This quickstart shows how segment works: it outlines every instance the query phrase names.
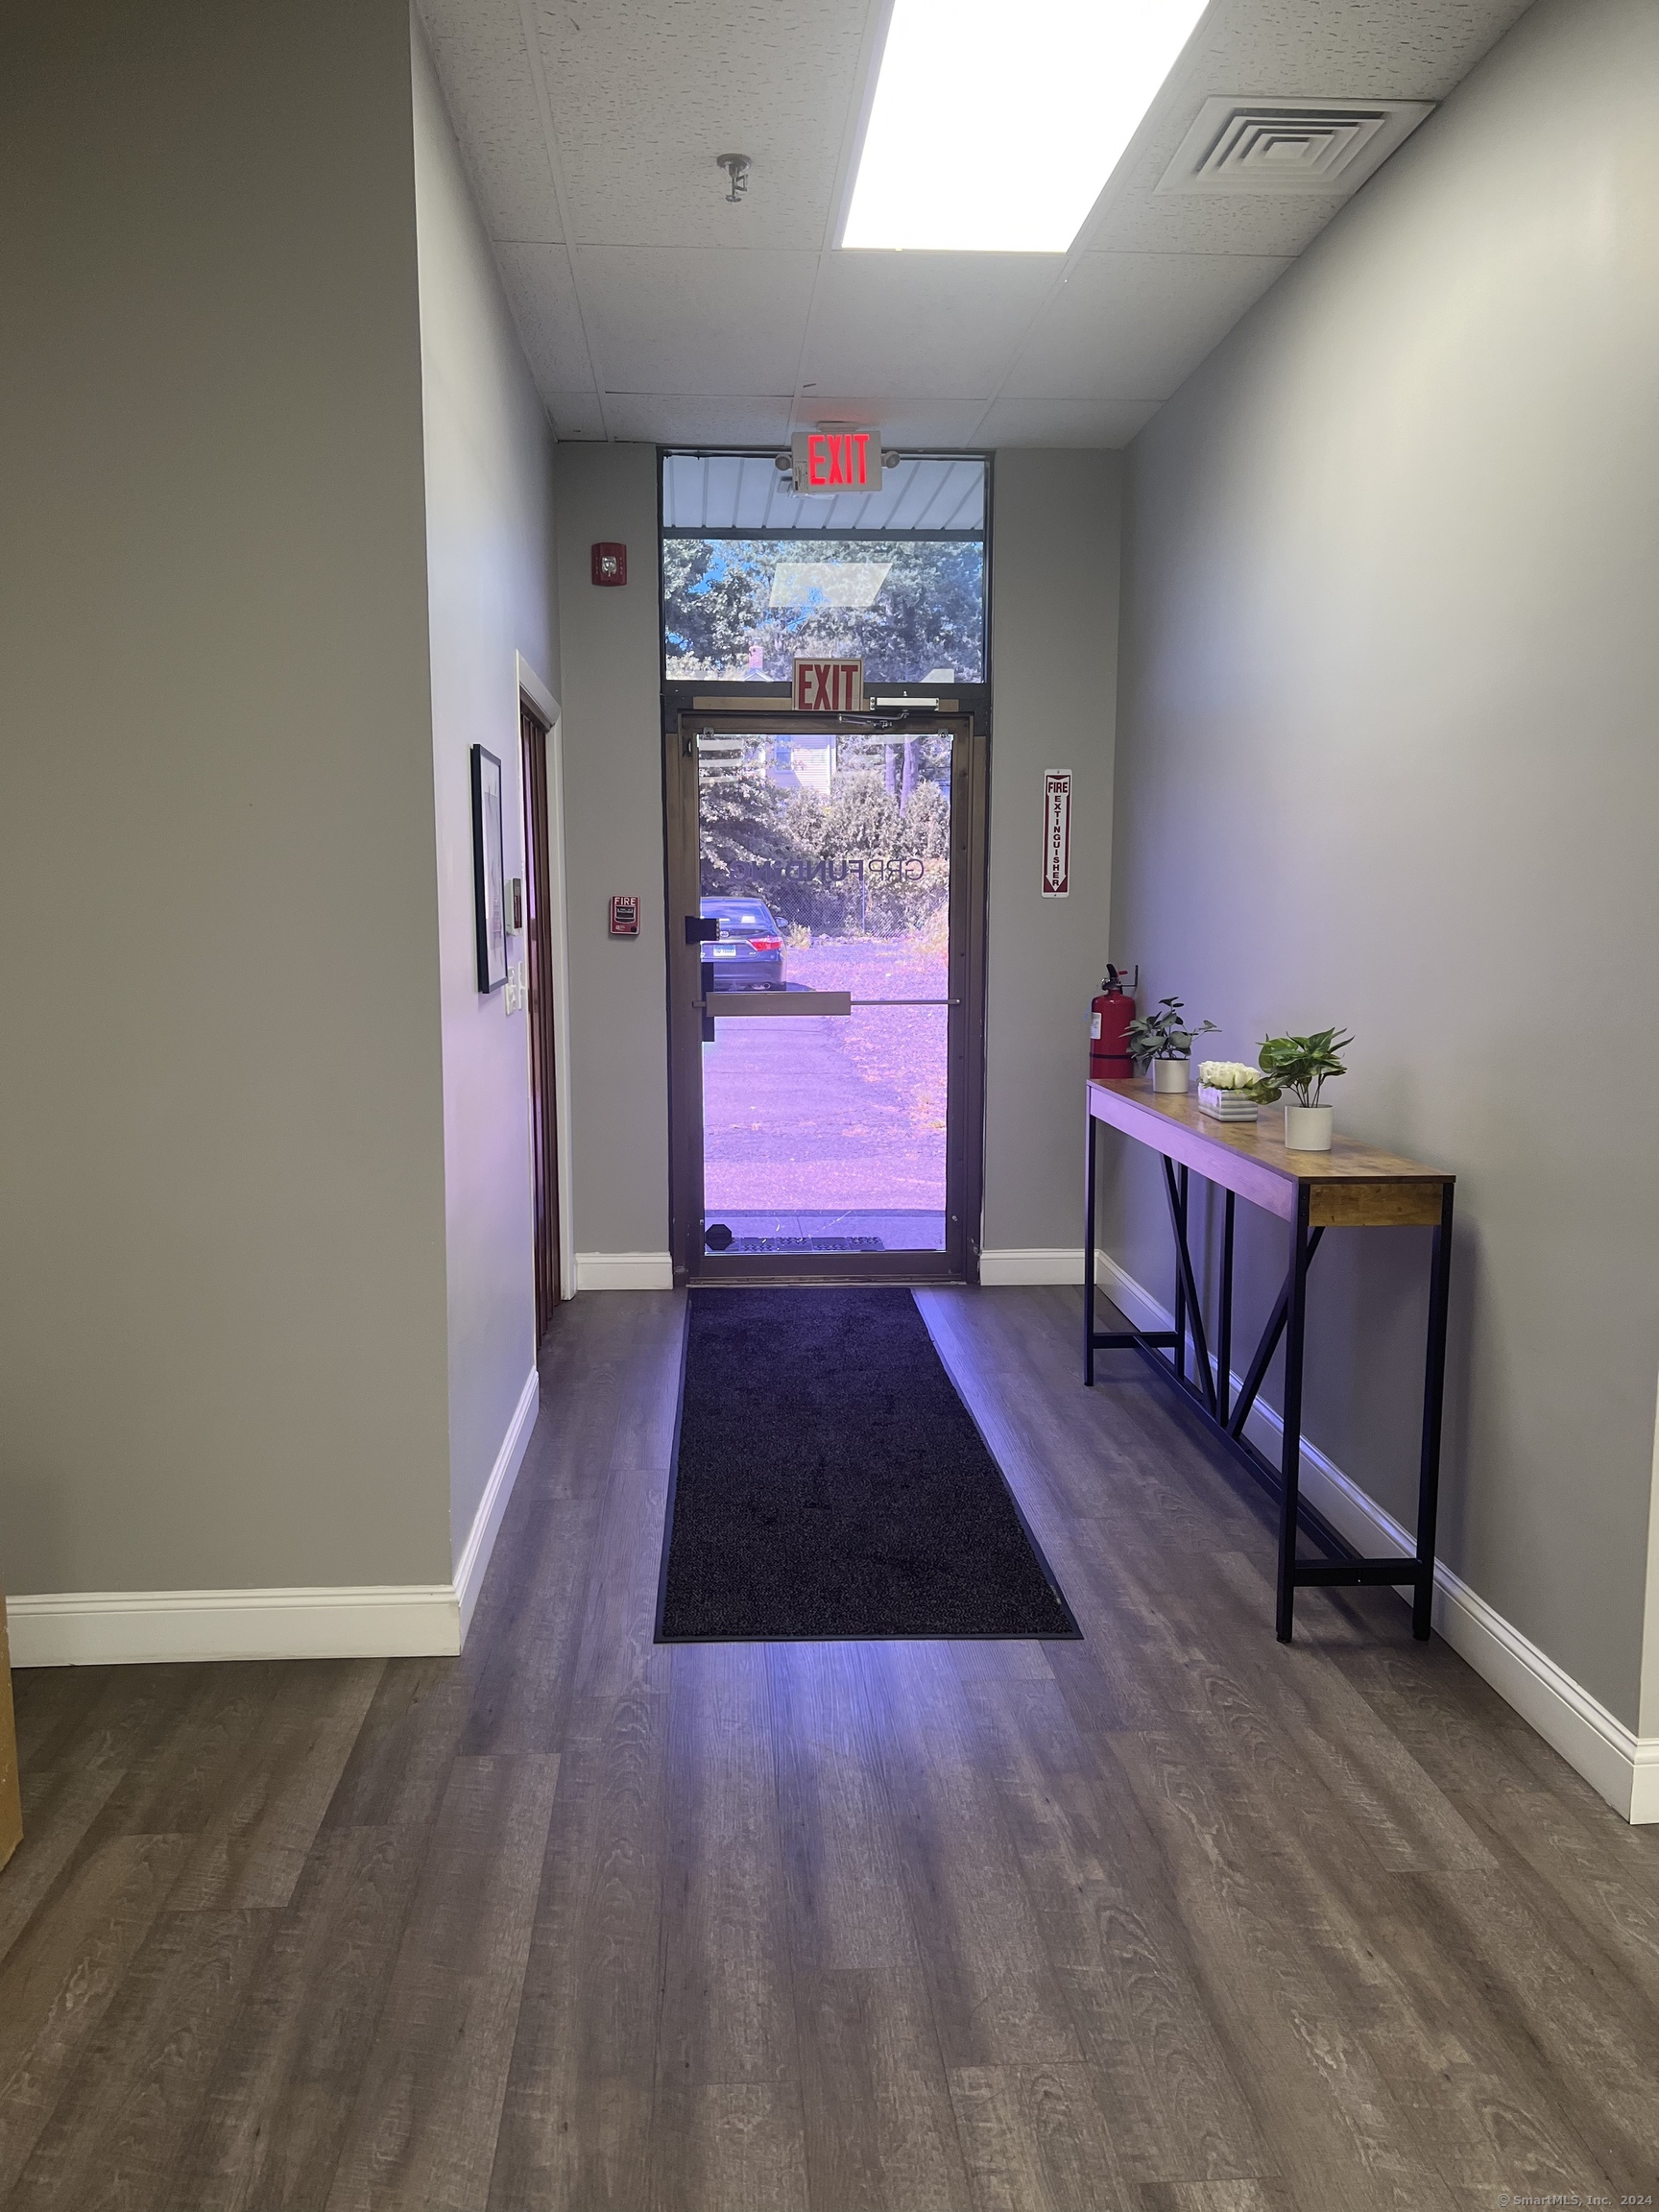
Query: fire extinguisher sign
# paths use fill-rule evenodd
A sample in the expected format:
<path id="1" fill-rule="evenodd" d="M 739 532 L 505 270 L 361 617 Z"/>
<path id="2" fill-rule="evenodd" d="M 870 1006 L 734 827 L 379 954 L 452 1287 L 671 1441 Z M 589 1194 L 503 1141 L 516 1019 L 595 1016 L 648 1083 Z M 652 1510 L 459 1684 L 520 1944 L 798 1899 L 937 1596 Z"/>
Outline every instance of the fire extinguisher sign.
<path id="1" fill-rule="evenodd" d="M 1044 861 L 1042 893 L 1045 898 L 1062 898 L 1069 895 L 1071 786 L 1071 772 L 1047 771 L 1044 780 Z"/>

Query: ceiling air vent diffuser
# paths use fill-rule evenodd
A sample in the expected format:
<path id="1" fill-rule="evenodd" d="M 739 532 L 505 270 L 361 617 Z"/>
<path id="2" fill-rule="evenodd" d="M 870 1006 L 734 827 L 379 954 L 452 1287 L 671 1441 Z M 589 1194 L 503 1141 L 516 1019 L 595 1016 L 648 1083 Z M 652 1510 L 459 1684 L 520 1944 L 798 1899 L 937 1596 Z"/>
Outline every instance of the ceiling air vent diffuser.
<path id="1" fill-rule="evenodd" d="M 1157 188 L 1159 192 L 1348 194 L 1358 188 L 1431 110 L 1433 103 L 1392 100 L 1358 102 L 1216 97 L 1207 100 Z"/>

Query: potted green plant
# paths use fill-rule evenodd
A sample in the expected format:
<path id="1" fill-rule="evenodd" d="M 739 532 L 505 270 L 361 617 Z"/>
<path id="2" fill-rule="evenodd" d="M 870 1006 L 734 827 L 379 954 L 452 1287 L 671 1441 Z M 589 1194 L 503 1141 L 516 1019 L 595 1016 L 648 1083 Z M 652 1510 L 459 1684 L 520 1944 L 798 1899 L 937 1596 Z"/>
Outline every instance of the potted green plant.
<path id="1" fill-rule="evenodd" d="M 1214 1031 L 1217 1025 L 1207 1020 L 1192 1029 L 1184 1024 L 1184 1001 L 1176 996 L 1162 999 L 1156 1012 L 1135 1018 L 1126 1030 L 1126 1048 L 1140 1070 L 1152 1069 L 1155 1091 L 1162 1093 L 1186 1093 L 1189 1087 L 1190 1051 L 1197 1037 Z"/>
<path id="2" fill-rule="evenodd" d="M 1340 1055 L 1353 1042 L 1352 1035 L 1339 1035 L 1334 1027 L 1305 1036 L 1286 1036 L 1264 1040 L 1257 1055 L 1262 1075 L 1247 1094 L 1261 1104 L 1271 1104 L 1289 1091 L 1296 1103 L 1286 1103 L 1285 1112 L 1286 1150 L 1330 1151 L 1333 1139 L 1333 1108 L 1320 1102 L 1324 1082 L 1347 1072 Z"/>

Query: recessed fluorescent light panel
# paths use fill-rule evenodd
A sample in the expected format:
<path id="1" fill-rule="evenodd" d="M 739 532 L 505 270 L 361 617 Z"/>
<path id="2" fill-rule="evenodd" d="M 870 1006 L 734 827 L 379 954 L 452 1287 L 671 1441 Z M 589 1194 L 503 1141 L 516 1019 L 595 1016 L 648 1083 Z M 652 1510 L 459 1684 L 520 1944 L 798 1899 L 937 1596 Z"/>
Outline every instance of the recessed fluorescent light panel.
<path id="1" fill-rule="evenodd" d="M 1067 252 L 1204 11 L 1204 0 L 896 0 L 842 242 L 847 249 L 1061 252 Z"/>

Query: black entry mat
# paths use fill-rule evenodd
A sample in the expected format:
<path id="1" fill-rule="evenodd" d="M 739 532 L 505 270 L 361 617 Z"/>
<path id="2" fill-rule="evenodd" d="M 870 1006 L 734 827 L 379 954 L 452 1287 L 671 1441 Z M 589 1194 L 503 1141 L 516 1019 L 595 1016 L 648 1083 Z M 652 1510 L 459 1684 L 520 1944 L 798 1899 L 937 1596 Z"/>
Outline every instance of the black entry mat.
<path id="1" fill-rule="evenodd" d="M 908 1289 L 755 1287 L 690 1291 L 685 1364 L 658 1613 L 659 1642 L 928 1638 L 1076 1637 L 1080 1631 L 977 1429 L 946 1372 Z"/>

